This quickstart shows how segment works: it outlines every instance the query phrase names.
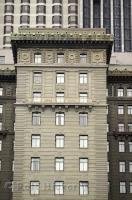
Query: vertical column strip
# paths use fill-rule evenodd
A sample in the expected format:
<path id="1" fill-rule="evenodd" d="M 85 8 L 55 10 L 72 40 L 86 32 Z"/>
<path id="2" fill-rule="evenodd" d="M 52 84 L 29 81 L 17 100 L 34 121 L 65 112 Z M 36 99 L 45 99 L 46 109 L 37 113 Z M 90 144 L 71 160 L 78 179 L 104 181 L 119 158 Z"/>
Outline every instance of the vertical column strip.
<path id="1" fill-rule="evenodd" d="M 111 34 L 114 34 L 114 30 L 113 17 L 113 0 L 110 0 L 110 4 L 111 16 Z M 113 43 L 112 51 L 114 51 L 114 45 Z"/>
<path id="2" fill-rule="evenodd" d="M 83 28 L 83 15 L 84 17 L 83 8 L 83 0 L 80 0 L 78 4 L 78 9 L 79 17 L 78 15 L 79 20 L 78 27 Z"/>
<path id="3" fill-rule="evenodd" d="M 121 0 L 121 42 L 122 46 L 121 49 L 123 53 L 124 51 L 124 17 L 123 4 L 123 0 Z"/>
<path id="4" fill-rule="evenodd" d="M 93 28 L 93 0 L 90 0 L 90 27 Z"/>
<path id="5" fill-rule="evenodd" d="M 101 18 L 101 22 L 100 25 L 101 23 L 101 28 L 103 28 L 103 0 L 101 0 L 101 8 L 100 12 Z"/>

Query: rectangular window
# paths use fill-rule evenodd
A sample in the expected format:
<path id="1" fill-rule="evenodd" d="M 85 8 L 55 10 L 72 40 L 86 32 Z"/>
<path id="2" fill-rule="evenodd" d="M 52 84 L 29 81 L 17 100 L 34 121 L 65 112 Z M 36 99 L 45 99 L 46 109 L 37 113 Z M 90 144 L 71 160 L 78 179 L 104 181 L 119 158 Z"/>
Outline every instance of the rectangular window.
<path id="1" fill-rule="evenodd" d="M 36 103 L 40 103 L 41 101 L 41 92 L 33 92 L 33 102 Z"/>
<path id="2" fill-rule="evenodd" d="M 54 184 L 55 189 L 54 187 L 55 195 L 63 195 L 64 193 L 64 182 L 60 181 L 56 181 Z"/>
<path id="3" fill-rule="evenodd" d="M 128 106 L 128 114 L 131 115 L 132 115 L 132 106 Z"/>
<path id="4" fill-rule="evenodd" d="M 64 73 L 57 73 L 56 82 L 58 84 L 64 84 Z"/>
<path id="5" fill-rule="evenodd" d="M 128 132 L 132 132 L 132 124 L 128 124 Z"/>
<path id="6" fill-rule="evenodd" d="M 64 61 L 64 53 L 58 53 L 57 56 L 57 62 L 59 63 L 63 63 Z"/>
<path id="7" fill-rule="evenodd" d="M 109 141 L 107 141 L 107 154 L 109 151 Z"/>
<path id="8" fill-rule="evenodd" d="M 37 65 L 38 64 L 42 63 L 42 55 L 40 54 L 35 54 L 34 57 L 34 61 Z"/>
<path id="9" fill-rule="evenodd" d="M 125 162 L 119 162 L 119 172 L 125 172 Z"/>
<path id="10" fill-rule="evenodd" d="M 31 141 L 32 139 L 31 143 L 32 141 L 32 146 L 33 148 L 37 148 L 40 147 L 40 135 L 32 135 Z"/>
<path id="11" fill-rule="evenodd" d="M 81 135 L 79 136 L 80 144 L 80 148 L 88 148 L 88 136 L 86 135 Z"/>
<path id="12" fill-rule="evenodd" d="M 32 125 L 40 125 L 41 123 L 41 113 L 39 112 L 33 112 L 32 115 Z"/>
<path id="13" fill-rule="evenodd" d="M 124 106 L 118 106 L 118 114 L 124 114 Z"/>
<path id="14" fill-rule="evenodd" d="M 0 88 L 0 96 L 4 95 L 3 94 L 3 88 Z"/>
<path id="15" fill-rule="evenodd" d="M 129 152 L 132 152 L 132 142 L 129 142 Z"/>
<path id="16" fill-rule="evenodd" d="M 129 188 L 131 194 L 132 192 L 132 182 L 130 182 L 130 190 Z"/>
<path id="17" fill-rule="evenodd" d="M 64 135 L 56 135 L 56 148 L 63 148 L 64 146 Z"/>
<path id="18" fill-rule="evenodd" d="M 118 131 L 120 132 L 124 132 L 124 124 L 118 124 Z"/>
<path id="19" fill-rule="evenodd" d="M 121 141 L 119 143 L 119 152 L 125 152 L 125 142 Z"/>
<path id="20" fill-rule="evenodd" d="M 127 89 L 127 95 L 128 97 L 132 97 L 132 89 Z"/>
<path id="21" fill-rule="evenodd" d="M 0 105 L 0 114 L 2 114 L 3 110 L 3 105 Z"/>
<path id="22" fill-rule="evenodd" d="M 80 112 L 79 117 L 80 126 L 87 126 L 88 121 L 88 117 L 87 113 L 81 113 Z"/>
<path id="23" fill-rule="evenodd" d="M 56 93 L 56 97 L 57 103 L 63 103 L 64 101 L 64 93 L 62 92 L 60 93 Z"/>
<path id="24" fill-rule="evenodd" d="M 38 181 L 31 181 L 30 184 L 30 189 L 31 195 L 38 195 L 39 194 L 40 186 L 40 182 Z"/>
<path id="25" fill-rule="evenodd" d="M 0 151 L 2 151 L 2 140 L 0 140 Z"/>
<path id="26" fill-rule="evenodd" d="M 87 103 L 87 93 L 81 93 L 79 94 L 80 98 L 80 103 Z"/>
<path id="27" fill-rule="evenodd" d="M 86 63 L 87 61 L 87 54 L 82 53 L 81 55 L 80 53 L 80 63 Z"/>
<path id="28" fill-rule="evenodd" d="M 87 84 L 88 79 L 87 75 L 88 77 L 87 73 L 80 73 L 79 77 L 80 83 L 81 84 Z"/>
<path id="29" fill-rule="evenodd" d="M 88 182 L 87 181 L 83 182 L 85 181 L 81 181 L 80 184 L 80 195 L 88 195 Z"/>
<path id="30" fill-rule="evenodd" d="M 119 90 L 118 88 L 118 97 L 123 97 L 124 95 L 124 91 L 121 87 Z"/>
<path id="31" fill-rule="evenodd" d="M 132 173 L 132 161 L 130 161 L 129 164 L 129 172 Z"/>
<path id="32" fill-rule="evenodd" d="M 34 72 L 33 75 L 33 83 L 36 84 L 41 84 L 42 82 L 42 72 Z"/>
<path id="33" fill-rule="evenodd" d="M 64 113 L 56 113 L 56 125 L 64 125 L 64 120 L 65 116 Z"/>
<path id="34" fill-rule="evenodd" d="M 2 161 L 0 159 L 0 172 L 2 169 Z"/>
<path id="35" fill-rule="evenodd" d="M 120 193 L 126 193 L 126 183 L 124 182 L 120 182 Z"/>
<path id="36" fill-rule="evenodd" d="M 88 171 L 88 159 L 86 158 L 80 158 L 80 169 L 81 173 L 83 171 Z"/>
<path id="37" fill-rule="evenodd" d="M 5 56 L 0 56 L 0 64 L 5 64 Z"/>
<path id="38" fill-rule="evenodd" d="M 40 169 L 40 158 L 38 157 L 32 157 L 31 160 L 31 171 L 39 171 Z"/>
<path id="39" fill-rule="evenodd" d="M 64 169 L 64 158 L 57 158 L 56 157 L 55 162 L 56 171 L 63 171 Z"/>
<path id="40" fill-rule="evenodd" d="M 2 122 L 0 122 L 0 132 L 2 129 Z"/>

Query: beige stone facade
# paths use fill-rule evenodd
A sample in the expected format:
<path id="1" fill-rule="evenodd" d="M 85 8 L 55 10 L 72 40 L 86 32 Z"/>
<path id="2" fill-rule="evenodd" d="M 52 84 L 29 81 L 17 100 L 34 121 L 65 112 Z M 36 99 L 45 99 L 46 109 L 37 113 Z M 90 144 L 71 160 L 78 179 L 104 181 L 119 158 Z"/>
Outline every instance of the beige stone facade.
<path id="1" fill-rule="evenodd" d="M 13 200 L 53 200 L 51 199 L 76 200 L 84 199 L 91 200 L 108 200 L 107 170 L 107 125 L 106 80 L 107 64 L 109 55 L 108 50 L 111 46 L 112 42 L 112 37 L 100 32 L 100 36 L 94 32 L 94 38 L 99 38 L 95 41 L 94 39 L 87 39 L 90 32 L 88 30 L 84 33 L 79 30 L 76 34 L 76 38 L 81 33 L 81 39 L 75 39 L 75 34 L 74 30 L 67 31 L 67 35 L 73 33 L 72 40 L 65 36 L 64 40 L 55 38 L 55 40 L 50 39 L 53 31 L 48 31 L 48 41 L 38 49 L 36 45 L 41 36 L 36 33 L 33 44 L 26 47 L 26 40 L 24 39 L 29 37 L 28 33 L 21 33 L 12 36 L 12 42 L 15 61 L 17 58 L 16 68 L 17 74 L 16 110 L 15 159 Z M 42 122 L 38 125 L 32 125 L 32 112 L 40 113 Z M 39 135 L 41 139 L 39 148 L 33 148 L 31 140 L 32 135 Z M 40 160 L 38 171 L 31 170 L 31 158 L 39 158 Z M 64 137 L 64 144 L 63 148 L 56 148 L 56 135 L 63 135 Z M 55 158 L 64 158 L 64 163 L 63 170 L 56 170 Z M 80 136 L 87 136 L 88 140 L 88 144 L 86 148 L 80 148 Z M 57 182 L 63 182 L 63 194 L 56 194 L 55 182 Z M 57 113 L 64 114 L 64 121 L 63 125 L 57 125 L 56 118 Z M 38 194 L 32 194 L 31 182 L 39 182 L 38 190 Z M 80 171 L 80 160 L 85 158 L 88 162 L 87 169 Z M 41 72 L 41 83 L 34 83 L 34 72 Z M 39 102 L 33 102 L 33 92 L 41 92 L 41 98 Z M 57 103 L 56 93 L 64 93 L 64 102 Z M 38 64 L 34 63 L 35 52 L 41 54 L 41 63 Z M 58 73 L 64 74 L 64 83 L 56 83 Z M 57 53 L 63 53 L 63 63 L 57 63 Z M 85 114 L 87 119 L 84 124 L 80 120 L 80 114 Z M 80 74 L 86 74 L 86 82 L 80 82 Z M 87 94 L 87 96 L 83 102 L 80 102 L 80 93 Z M 79 184 L 85 182 L 87 185 L 82 193 L 82 188 Z M 86 56 L 85 62 L 81 62 L 81 54 Z M 43 30 L 43 33 L 46 38 L 47 30 Z M 60 42 L 65 43 L 62 48 Z M 94 49 L 91 44 L 91 43 L 94 43 Z M 30 33 L 31 38 L 34 36 Z M 104 46 L 102 49 L 101 42 Z M 82 38 L 85 36 L 84 41 Z M 25 43 L 25 49 L 23 46 Z"/>

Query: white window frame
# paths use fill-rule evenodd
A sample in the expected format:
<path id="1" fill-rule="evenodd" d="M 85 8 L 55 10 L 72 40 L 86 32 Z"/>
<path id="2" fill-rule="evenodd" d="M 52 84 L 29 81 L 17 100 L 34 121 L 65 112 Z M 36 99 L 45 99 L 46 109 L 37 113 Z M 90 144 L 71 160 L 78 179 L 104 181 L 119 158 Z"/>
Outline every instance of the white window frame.
<path id="1" fill-rule="evenodd" d="M 125 142 L 123 141 L 119 141 L 119 152 L 125 152 Z"/>
<path id="2" fill-rule="evenodd" d="M 56 159 L 55 157 L 55 167 L 56 171 L 64 171 L 64 158 L 60 157 L 62 158 L 57 157 Z"/>
<path id="3" fill-rule="evenodd" d="M 88 94 L 86 93 L 79 93 L 80 103 L 87 103 Z"/>
<path id="4" fill-rule="evenodd" d="M 3 112 L 3 105 L 1 103 L 0 108 L 0 114 L 4 113 Z"/>
<path id="5" fill-rule="evenodd" d="M 88 74 L 86 73 L 80 73 L 79 76 L 79 80 L 80 84 L 87 84 L 88 82 Z"/>
<path id="6" fill-rule="evenodd" d="M 56 138 L 55 137 L 56 148 L 64 148 L 64 135 L 57 135 L 55 136 Z"/>
<path id="7" fill-rule="evenodd" d="M 57 63 L 64 63 L 64 53 L 57 53 Z"/>
<path id="8" fill-rule="evenodd" d="M 117 93 L 118 98 L 119 97 L 123 97 L 124 95 L 124 89 L 122 88 L 118 88 Z"/>
<path id="9" fill-rule="evenodd" d="M 85 53 L 81 53 L 80 56 L 80 63 L 85 63 L 83 64 L 87 63 L 87 54 Z"/>
<path id="10" fill-rule="evenodd" d="M 132 173 L 132 161 L 130 161 L 129 164 L 129 172 Z"/>
<path id="11" fill-rule="evenodd" d="M 132 123 L 129 123 L 128 126 L 128 132 L 132 132 Z"/>
<path id="12" fill-rule="evenodd" d="M 87 126 L 88 124 L 88 114 L 86 113 L 79 113 L 79 122 L 80 126 Z"/>
<path id="13" fill-rule="evenodd" d="M 56 83 L 59 84 L 64 84 L 65 80 L 65 74 L 63 73 L 57 73 L 56 76 Z"/>
<path id="14" fill-rule="evenodd" d="M 118 108 L 118 115 L 123 115 L 124 113 L 124 106 L 119 105 Z"/>
<path id="15" fill-rule="evenodd" d="M 31 181 L 30 184 L 30 194 L 33 195 L 39 195 L 40 186 L 40 182 L 38 181 Z"/>
<path id="16" fill-rule="evenodd" d="M 34 60 L 35 64 L 41 64 L 42 62 L 42 57 L 41 53 L 35 53 L 34 56 Z"/>
<path id="17" fill-rule="evenodd" d="M 63 103 L 64 101 L 64 92 L 58 92 L 57 91 L 56 96 L 57 103 Z"/>
<path id="18" fill-rule="evenodd" d="M 31 157 L 31 171 L 39 171 L 40 169 L 40 157 Z"/>
<path id="19" fill-rule="evenodd" d="M 119 164 L 119 171 L 120 173 L 124 173 L 126 170 L 126 163 L 124 161 L 120 161 Z"/>
<path id="20" fill-rule="evenodd" d="M 79 165 L 80 172 L 87 172 L 88 170 L 88 158 L 80 158 L 79 160 L 79 164 L 80 166 Z"/>
<path id="21" fill-rule="evenodd" d="M 132 115 L 132 106 L 128 106 L 128 114 L 131 115 Z"/>
<path id="22" fill-rule="evenodd" d="M 120 132 L 124 132 L 125 131 L 125 127 L 124 124 L 120 123 L 118 125 L 118 131 Z"/>
<path id="23" fill-rule="evenodd" d="M 40 103 L 41 102 L 42 94 L 41 92 L 33 92 L 33 102 L 36 103 Z"/>
<path id="24" fill-rule="evenodd" d="M 129 152 L 132 152 L 132 142 L 129 142 Z"/>
<path id="25" fill-rule="evenodd" d="M 40 147 L 41 143 L 40 145 L 41 141 L 41 137 L 38 133 L 38 135 L 36 134 L 32 134 L 31 139 L 31 144 L 32 148 L 40 148 Z"/>
<path id="26" fill-rule="evenodd" d="M 0 96 L 3 96 L 3 88 L 0 87 Z"/>
<path id="27" fill-rule="evenodd" d="M 86 182 L 82 181 L 80 181 L 79 185 L 80 183 L 80 196 L 84 195 L 88 195 L 89 191 L 89 186 L 87 185 L 89 185 L 87 181 Z"/>
<path id="28" fill-rule="evenodd" d="M 132 97 L 132 88 L 128 88 L 127 91 L 127 97 Z"/>
<path id="29" fill-rule="evenodd" d="M 36 84 L 41 84 L 42 82 L 42 72 L 33 72 L 33 83 Z"/>
<path id="30" fill-rule="evenodd" d="M 41 113 L 39 112 L 32 112 L 32 125 L 41 125 Z"/>
<path id="31" fill-rule="evenodd" d="M 80 148 L 88 148 L 88 136 L 86 135 L 80 135 L 79 138 L 79 142 Z"/>
<path id="32" fill-rule="evenodd" d="M 54 186 L 55 195 L 64 195 L 64 182 L 62 181 L 55 181 Z"/>
<path id="33" fill-rule="evenodd" d="M 63 113 L 56 113 L 56 125 L 63 126 L 65 122 L 65 114 Z"/>
<path id="34" fill-rule="evenodd" d="M 126 193 L 126 182 L 120 182 L 120 193 L 122 193 L 122 194 Z"/>

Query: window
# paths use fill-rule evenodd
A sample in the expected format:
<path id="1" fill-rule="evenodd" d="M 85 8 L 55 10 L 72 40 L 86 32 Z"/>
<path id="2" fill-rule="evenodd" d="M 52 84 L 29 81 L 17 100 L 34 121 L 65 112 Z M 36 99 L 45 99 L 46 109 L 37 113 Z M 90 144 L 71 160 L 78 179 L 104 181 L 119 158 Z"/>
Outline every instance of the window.
<path id="1" fill-rule="evenodd" d="M 125 172 L 125 162 L 119 162 L 119 172 Z"/>
<path id="2" fill-rule="evenodd" d="M 124 124 L 118 124 L 118 131 L 120 132 L 124 132 Z"/>
<path id="3" fill-rule="evenodd" d="M 126 183 L 124 182 L 120 182 L 120 193 L 126 193 Z"/>
<path id="4" fill-rule="evenodd" d="M 34 57 L 34 61 L 37 65 L 38 64 L 42 63 L 42 55 L 38 53 L 39 54 L 35 54 Z"/>
<path id="5" fill-rule="evenodd" d="M 120 141 L 119 144 L 119 152 L 125 152 L 125 142 Z"/>
<path id="6" fill-rule="evenodd" d="M 14 19 L 15 18 L 11 15 L 7 15 L 5 16 L 4 17 L 4 23 L 13 23 Z"/>
<path id="7" fill-rule="evenodd" d="M 71 14 L 77 14 L 78 13 L 78 9 L 77 5 L 72 5 L 68 6 L 68 13 Z"/>
<path id="8" fill-rule="evenodd" d="M 0 56 L 0 64 L 5 64 L 5 56 Z"/>
<path id="9" fill-rule="evenodd" d="M 62 4 L 62 0 L 53 0 L 53 5 L 54 3 L 58 3 Z"/>
<path id="10" fill-rule="evenodd" d="M 81 135 L 79 136 L 80 142 L 80 148 L 88 148 L 88 136 L 86 135 Z"/>
<path id="11" fill-rule="evenodd" d="M 81 181 L 80 184 L 80 195 L 87 195 L 88 193 L 88 182 L 86 181 L 87 182 Z"/>
<path id="12" fill-rule="evenodd" d="M 124 106 L 118 106 L 118 114 L 124 114 Z"/>
<path id="13" fill-rule="evenodd" d="M 35 148 L 40 147 L 40 135 L 32 135 L 32 139 L 31 137 L 32 141 L 32 147 Z"/>
<path id="14" fill-rule="evenodd" d="M 130 162 L 129 163 L 129 172 L 131 172 L 132 174 L 132 161 Z"/>
<path id="15" fill-rule="evenodd" d="M 21 3 L 30 3 L 30 0 L 21 0 Z"/>
<path id="16" fill-rule="evenodd" d="M 52 24 L 61 24 L 62 22 L 62 16 L 60 16 L 56 15 L 52 17 Z"/>
<path id="17" fill-rule="evenodd" d="M 57 62 L 59 63 L 63 63 L 64 61 L 64 53 L 58 53 L 57 56 Z"/>
<path id="18" fill-rule="evenodd" d="M 37 3 L 46 3 L 46 0 L 37 0 Z"/>
<path id="19" fill-rule="evenodd" d="M 130 190 L 129 188 L 131 194 L 132 192 L 132 182 L 130 182 Z"/>
<path id="20" fill-rule="evenodd" d="M 36 84 L 41 84 L 42 82 L 42 73 L 40 72 L 34 72 L 33 75 L 33 83 Z"/>
<path id="21" fill-rule="evenodd" d="M 32 125 L 40 125 L 41 123 L 41 113 L 39 112 L 33 112 L 32 115 Z"/>
<path id="22" fill-rule="evenodd" d="M 132 89 L 127 89 L 127 95 L 128 97 L 132 97 Z"/>
<path id="23" fill-rule="evenodd" d="M 118 97 L 122 97 L 124 95 L 124 91 L 121 87 L 119 90 L 118 88 Z"/>
<path id="24" fill-rule="evenodd" d="M 2 114 L 3 110 L 3 105 L 0 105 L 0 114 Z"/>
<path id="25" fill-rule="evenodd" d="M 132 124 L 128 124 L 128 132 L 132 132 Z"/>
<path id="26" fill-rule="evenodd" d="M 56 144 L 56 148 L 63 148 L 64 146 L 64 135 L 56 135 L 55 138 L 56 136 L 55 140 Z"/>
<path id="27" fill-rule="evenodd" d="M 5 3 L 14 3 L 14 0 L 5 0 Z"/>
<path id="28" fill-rule="evenodd" d="M 128 106 L 128 114 L 131 115 L 132 115 L 132 106 Z"/>
<path id="29" fill-rule="evenodd" d="M 63 103 L 64 101 L 64 93 L 62 91 L 61 93 L 57 93 L 56 95 L 57 103 Z"/>
<path id="30" fill-rule="evenodd" d="M 39 171 L 40 169 L 40 158 L 38 157 L 32 157 L 31 160 L 31 171 Z"/>
<path id="31" fill-rule="evenodd" d="M 22 5 L 21 8 L 21 13 L 30 13 L 30 6 L 28 5 Z"/>
<path id="32" fill-rule="evenodd" d="M 64 182 L 60 181 L 56 181 L 54 184 L 55 190 L 54 188 L 55 194 L 56 195 L 63 195 L 64 193 Z"/>
<path id="33" fill-rule="evenodd" d="M 77 5 L 78 1 L 79 0 L 68 0 L 68 4 L 72 3 L 76 3 Z"/>
<path id="34" fill-rule="evenodd" d="M 64 125 L 64 113 L 56 113 L 56 125 Z"/>
<path id="35" fill-rule="evenodd" d="M 41 101 L 41 92 L 33 92 L 33 102 L 36 103 L 40 103 Z"/>
<path id="36" fill-rule="evenodd" d="M 0 96 L 4 95 L 3 94 L 3 88 L 0 88 Z"/>
<path id="37" fill-rule="evenodd" d="M 0 122 L 0 132 L 2 129 L 2 122 Z"/>
<path id="38" fill-rule="evenodd" d="M 0 159 L 0 172 L 2 169 L 2 161 Z"/>
<path id="39" fill-rule="evenodd" d="M 129 152 L 132 152 L 132 142 L 129 142 Z"/>
<path id="40" fill-rule="evenodd" d="M 4 27 L 4 34 L 9 34 L 13 32 L 13 26 L 7 25 L 5 26 Z M 2 64 L 2 63 L 1 62 L 1 64 Z"/>
<path id="41" fill-rule="evenodd" d="M 2 140 L 0 140 L 0 151 L 2 151 Z"/>
<path id="42" fill-rule="evenodd" d="M 78 17 L 76 16 L 69 16 L 68 19 L 68 24 L 77 24 L 78 22 Z"/>
<path id="43" fill-rule="evenodd" d="M 56 171 L 63 171 L 64 169 L 64 158 L 56 158 L 55 161 L 56 166 L 54 167 L 56 167 Z"/>
<path id="44" fill-rule="evenodd" d="M 57 73 L 57 79 L 56 80 L 57 84 L 63 84 L 64 82 L 64 73 Z"/>
<path id="45" fill-rule="evenodd" d="M 82 63 L 86 63 L 87 61 L 87 54 L 80 54 L 80 62 Z"/>
<path id="46" fill-rule="evenodd" d="M 20 16 L 20 24 L 24 24 L 22 23 L 26 24 L 29 24 L 30 22 L 30 17 L 27 15 L 24 15 Z"/>
<path id="47" fill-rule="evenodd" d="M 80 126 L 87 126 L 88 121 L 88 117 L 87 113 L 79 113 L 79 120 Z"/>
<path id="48" fill-rule="evenodd" d="M 8 45 L 9 44 L 10 46 L 11 39 L 10 41 L 10 36 L 4 36 L 4 42 L 3 40 L 5 46 L 7 44 Z"/>
<path id="49" fill-rule="evenodd" d="M 79 94 L 80 98 L 80 103 L 87 103 L 87 93 L 81 93 Z"/>
<path id="50" fill-rule="evenodd" d="M 39 193 L 40 186 L 40 182 L 38 181 L 31 181 L 30 184 L 30 191 L 32 195 L 38 195 Z"/>
<path id="51" fill-rule="evenodd" d="M 52 13 L 55 14 L 53 13 L 61 14 L 62 12 L 62 6 L 58 5 L 54 5 L 52 8 Z"/>
<path id="52" fill-rule="evenodd" d="M 109 141 L 107 141 L 107 152 L 109 152 Z"/>
<path id="53" fill-rule="evenodd" d="M 80 171 L 88 171 L 88 159 L 86 158 L 80 158 Z"/>
<path id="54" fill-rule="evenodd" d="M 5 8 L 5 13 L 13 13 L 14 11 L 14 6 L 12 5 L 6 5 Z"/>
<path id="55" fill-rule="evenodd" d="M 46 20 L 45 16 L 41 15 L 40 15 L 36 17 L 36 24 L 45 24 L 45 20 Z"/>
<path id="56" fill-rule="evenodd" d="M 87 84 L 87 73 L 80 73 L 80 84 Z"/>
<path id="57" fill-rule="evenodd" d="M 42 13 L 42 14 L 46 13 L 46 7 L 43 5 L 38 5 L 36 8 L 36 13 Z"/>

